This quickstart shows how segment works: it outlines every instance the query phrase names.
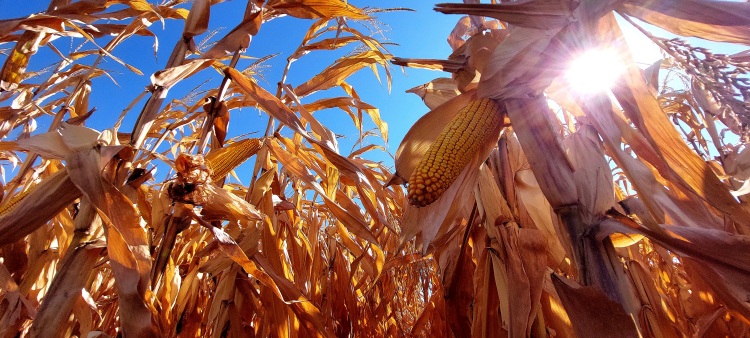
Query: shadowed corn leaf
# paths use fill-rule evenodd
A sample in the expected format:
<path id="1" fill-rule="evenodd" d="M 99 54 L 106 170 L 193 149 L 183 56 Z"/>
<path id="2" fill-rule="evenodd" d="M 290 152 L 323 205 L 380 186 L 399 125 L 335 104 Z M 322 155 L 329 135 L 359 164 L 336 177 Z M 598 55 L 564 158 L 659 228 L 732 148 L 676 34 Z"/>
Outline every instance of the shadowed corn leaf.
<path id="1" fill-rule="evenodd" d="M 605 336 L 616 332 L 619 337 L 639 337 L 639 334 L 631 319 L 619 304 L 607 298 L 602 292 L 595 288 L 578 285 L 573 281 L 553 275 L 552 282 L 567 313 L 578 337 L 594 337 Z"/>
<path id="2" fill-rule="evenodd" d="M 15 242 L 39 228 L 82 195 L 79 189 L 74 185 L 66 171 L 61 170 L 34 186 L 31 191 L 19 200 L 8 206 L 6 212 L 0 216 L 0 244 L 4 245 Z M 38 210 L 30 214 L 27 210 Z"/>
<path id="3" fill-rule="evenodd" d="M 60 272 L 56 277 L 50 288 L 51 297 L 46 297 L 41 305 L 37 314 L 35 324 L 30 328 L 31 335 L 48 337 L 61 336 L 62 330 L 67 323 L 71 311 L 76 304 L 76 300 L 82 296 L 81 291 L 85 289 L 86 281 L 91 278 L 91 274 L 95 271 L 94 267 L 106 246 L 102 241 L 94 243 L 85 243 L 79 247 L 74 248 L 67 260 L 61 264 Z M 81 273 L 79 269 L 89 273 Z"/>

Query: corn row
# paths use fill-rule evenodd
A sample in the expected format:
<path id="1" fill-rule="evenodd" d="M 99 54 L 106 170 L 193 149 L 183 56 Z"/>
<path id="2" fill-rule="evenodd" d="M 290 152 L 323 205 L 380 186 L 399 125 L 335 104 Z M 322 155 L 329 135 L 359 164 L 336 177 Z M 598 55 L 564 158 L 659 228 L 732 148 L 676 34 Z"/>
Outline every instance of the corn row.
<path id="1" fill-rule="evenodd" d="M 221 148 L 210 151 L 205 157 L 206 162 L 212 170 L 211 179 L 218 180 L 224 177 L 241 164 L 252 156 L 256 154 L 262 145 L 262 141 L 257 138 L 252 138 L 233 143 Z"/>
<path id="2" fill-rule="evenodd" d="M 408 197 L 410 204 L 420 207 L 427 206 L 438 199 L 456 179 L 464 168 L 480 150 L 490 137 L 496 137 L 494 131 L 498 130 L 497 125 L 501 123 L 501 116 L 498 105 L 492 99 L 477 99 L 464 106 L 432 144 L 409 179 L 408 192 Z"/>

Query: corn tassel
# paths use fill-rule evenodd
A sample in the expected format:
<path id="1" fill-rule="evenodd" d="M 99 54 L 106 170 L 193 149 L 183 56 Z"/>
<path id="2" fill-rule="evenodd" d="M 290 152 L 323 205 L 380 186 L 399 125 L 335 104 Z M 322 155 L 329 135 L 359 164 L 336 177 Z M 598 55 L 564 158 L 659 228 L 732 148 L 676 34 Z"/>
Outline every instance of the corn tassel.
<path id="1" fill-rule="evenodd" d="M 262 144 L 261 140 L 257 138 L 252 138 L 230 144 L 222 148 L 210 151 L 205 157 L 206 162 L 212 171 L 211 177 L 214 181 L 219 180 L 224 177 L 241 164 L 252 156 L 256 154 L 260 148 Z"/>
<path id="2" fill-rule="evenodd" d="M 464 168 L 491 137 L 497 137 L 493 131 L 498 130 L 497 125 L 501 123 L 501 116 L 498 105 L 492 99 L 479 99 L 471 102 L 463 108 L 459 112 L 430 146 L 427 152 L 410 177 L 408 188 L 408 197 L 410 204 L 420 207 L 427 206 L 438 199 L 456 179 Z"/>

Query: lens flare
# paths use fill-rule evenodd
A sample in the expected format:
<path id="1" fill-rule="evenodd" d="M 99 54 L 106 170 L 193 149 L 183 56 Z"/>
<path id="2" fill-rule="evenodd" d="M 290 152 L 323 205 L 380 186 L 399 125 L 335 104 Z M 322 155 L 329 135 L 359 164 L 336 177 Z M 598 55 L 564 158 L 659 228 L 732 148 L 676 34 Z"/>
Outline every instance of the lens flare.
<path id="1" fill-rule="evenodd" d="M 588 94 L 602 92 L 608 90 L 621 74 L 625 72 L 625 67 L 620 58 L 613 50 L 607 49 L 592 49 L 583 53 L 571 62 L 565 75 L 567 81 L 574 91 L 583 94 Z"/>

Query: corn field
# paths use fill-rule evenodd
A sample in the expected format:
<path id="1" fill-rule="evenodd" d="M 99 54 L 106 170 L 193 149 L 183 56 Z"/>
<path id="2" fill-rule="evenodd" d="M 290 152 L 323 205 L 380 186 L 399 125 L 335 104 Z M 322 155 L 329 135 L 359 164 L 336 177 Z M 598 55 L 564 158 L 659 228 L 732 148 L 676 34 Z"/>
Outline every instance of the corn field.
<path id="1" fill-rule="evenodd" d="M 750 130 L 750 53 L 721 54 L 693 44 L 692 37 L 739 46 L 750 46 L 750 2 L 705 0 L 567 0 L 471 1 L 435 5 L 436 15 L 453 14 L 457 22 L 447 40 L 453 52 L 442 60 L 389 53 L 386 42 L 366 28 L 382 13 L 407 9 L 366 7 L 365 1 L 323 0 L 248 0 L 233 29 L 218 33 L 207 29 L 218 0 L 52 0 L 45 12 L 0 21 L 0 162 L 3 176 L 0 205 L 0 337 L 750 337 Z M 375 137 L 387 143 L 388 123 L 397 123 L 397 115 L 364 101 L 347 79 L 367 67 L 389 87 L 392 71 L 400 66 L 436 70 L 436 79 L 409 91 L 420 96 L 430 111 L 412 126 L 394 153 L 395 164 L 372 160 L 371 153 L 389 151 L 368 140 Z M 102 67 L 102 60 L 116 63 L 151 82 L 120 114 L 115 124 L 98 130 L 86 125 L 109 110 L 90 100 L 97 78 L 118 78 Z M 580 52 L 598 48 L 612 49 L 625 67 L 610 89 L 583 95 L 564 82 L 566 65 Z M 248 64 L 254 36 L 280 34 L 263 26 L 274 20 L 310 25 L 298 48 L 288 55 L 282 78 L 266 80 L 261 70 L 267 57 Z M 158 37 L 163 21 L 178 21 L 183 29 L 161 71 L 146 75 L 119 56 L 116 47 L 137 36 Z M 630 25 L 659 47 L 664 59 L 646 68 L 635 63 L 620 26 Z M 322 71 L 299 83 L 286 79 L 295 61 L 323 51 L 341 51 Z M 337 135 L 314 114 L 329 109 L 351 118 L 356 146 L 350 153 L 341 150 Z M 199 75 L 222 79 L 218 87 L 187 92 L 182 84 Z M 230 124 L 242 108 L 258 110 L 267 124 Z M 58 55 L 53 66 L 34 70 L 30 62 L 42 50 Z M 658 27 L 672 35 L 661 36 L 649 28 Z"/>

